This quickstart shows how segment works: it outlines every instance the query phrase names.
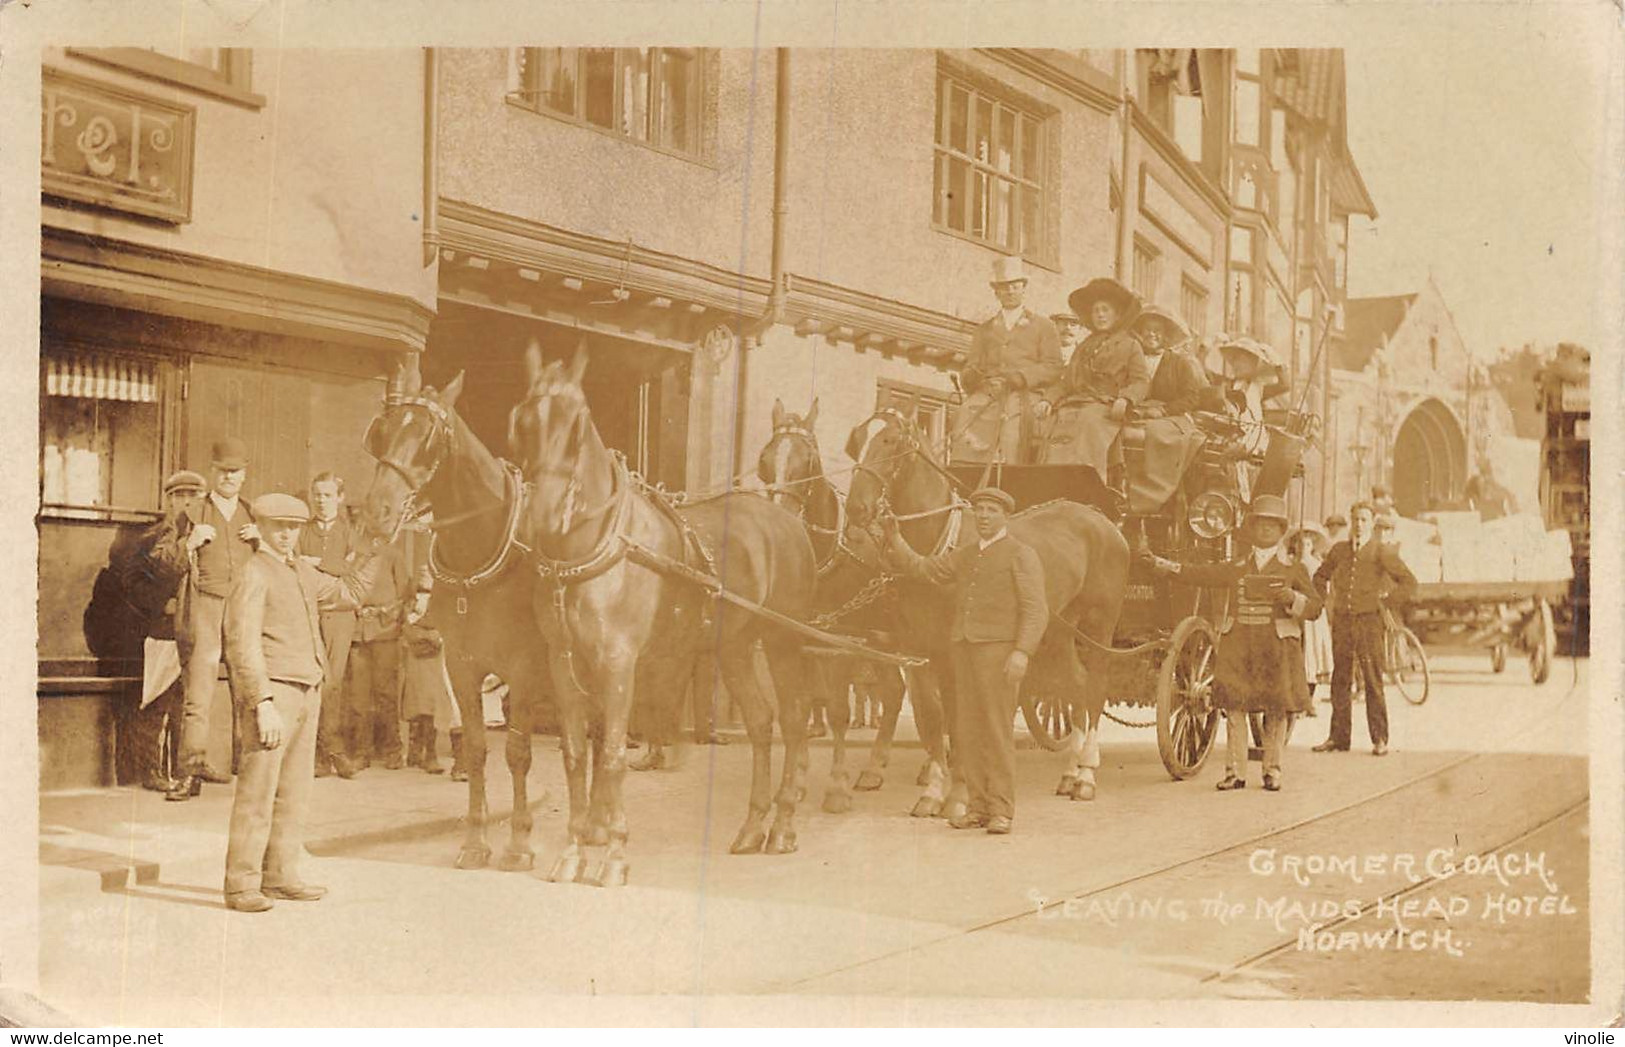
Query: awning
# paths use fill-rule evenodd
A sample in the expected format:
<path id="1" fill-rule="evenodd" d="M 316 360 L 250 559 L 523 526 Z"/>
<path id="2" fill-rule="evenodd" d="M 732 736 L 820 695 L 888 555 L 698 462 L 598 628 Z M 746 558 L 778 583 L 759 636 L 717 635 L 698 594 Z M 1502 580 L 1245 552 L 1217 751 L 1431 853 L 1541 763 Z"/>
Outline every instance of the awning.
<path id="1" fill-rule="evenodd" d="M 119 356 L 81 352 L 51 352 L 46 355 L 44 384 L 47 395 L 140 403 L 153 403 L 158 401 L 156 363 Z"/>

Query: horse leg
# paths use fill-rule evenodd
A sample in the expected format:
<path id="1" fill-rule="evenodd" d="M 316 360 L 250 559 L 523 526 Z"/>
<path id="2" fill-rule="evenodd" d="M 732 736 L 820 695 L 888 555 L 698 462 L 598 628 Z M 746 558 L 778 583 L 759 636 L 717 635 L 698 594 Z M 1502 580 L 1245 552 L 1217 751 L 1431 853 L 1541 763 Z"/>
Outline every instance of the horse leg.
<path id="1" fill-rule="evenodd" d="M 792 641 L 770 641 L 763 647 L 777 701 L 785 754 L 775 818 L 765 845 L 765 852 L 771 854 L 793 853 L 797 848 L 796 811 L 806 792 L 805 785 L 809 761 L 808 740 L 806 730 L 797 731 L 789 725 L 807 723 L 806 711 L 811 703 L 805 683 L 804 659 L 798 645 Z M 829 705 L 827 711 L 831 729 L 844 733 L 847 716 L 837 710 L 846 705 L 844 701 Z M 850 805 L 850 794 L 845 798 Z"/>
<path id="2" fill-rule="evenodd" d="M 588 824 L 588 769 L 587 708 L 586 697 L 574 685 L 570 670 L 559 655 L 551 659 L 551 669 L 560 716 L 564 767 L 567 777 L 570 808 L 567 845 L 549 872 L 548 880 L 557 883 L 570 883 L 578 879 L 583 867 L 582 847 L 585 843 Z"/>
<path id="3" fill-rule="evenodd" d="M 851 810 L 852 802 L 846 759 L 846 736 L 851 724 L 851 704 L 847 697 L 844 675 L 836 671 L 839 663 L 824 663 L 812 675 L 816 689 L 828 697 L 829 721 L 833 736 L 833 751 L 829 782 L 823 799 L 822 808 L 826 813 L 845 813 Z M 814 659 L 805 659 L 810 669 Z M 783 696 L 781 691 L 780 701 L 782 706 Z"/>
<path id="4" fill-rule="evenodd" d="M 877 735 L 870 749 L 867 765 L 858 777 L 855 788 L 862 791 L 870 791 L 880 789 L 884 780 L 884 772 L 889 763 L 890 755 L 901 710 L 903 695 L 902 677 L 898 671 L 883 671 L 876 682 L 869 686 L 871 700 L 878 699 L 881 705 Z"/>
<path id="5" fill-rule="evenodd" d="M 465 658 L 449 659 L 447 667 L 463 728 L 460 735 L 461 752 L 453 755 L 466 767 L 468 774 L 468 810 L 464 835 L 455 866 L 461 869 L 483 868 L 489 861 L 491 850 L 486 838 L 487 809 L 485 771 L 486 744 L 481 691 L 484 671 Z"/>
<path id="6" fill-rule="evenodd" d="M 1071 797 L 1075 793 L 1082 772 L 1084 743 L 1087 736 L 1086 728 L 1075 726 L 1062 751 L 1063 759 L 1063 771 L 1055 791 L 1056 796 Z M 1074 724 L 1078 723 L 1077 710 L 1087 705 L 1087 675 L 1079 658 L 1075 647 L 1068 645 L 1065 652 L 1064 682 L 1056 691 L 1079 696 L 1072 701 Z"/>
<path id="7" fill-rule="evenodd" d="M 924 789 L 911 811 L 912 816 L 932 818 L 941 816 L 946 798 L 948 767 L 943 738 L 944 713 L 936 675 L 929 666 L 914 669 L 910 675 L 908 691 L 914 710 L 918 733 L 927 753 L 926 762 L 917 781 Z"/>
<path id="8" fill-rule="evenodd" d="M 513 805 L 510 820 L 510 838 L 505 852 L 499 862 L 499 868 L 505 871 L 528 871 L 534 868 L 535 857 L 531 842 L 533 819 L 528 799 L 528 776 L 532 762 L 532 735 L 537 698 L 533 690 L 519 695 L 510 690 L 512 697 L 509 722 L 505 742 L 505 754 L 513 791 Z"/>
<path id="9" fill-rule="evenodd" d="M 607 672 L 602 729 L 596 747 L 598 761 L 595 767 L 593 843 L 598 843 L 600 831 L 606 834 L 609 847 L 597 884 L 604 887 L 620 887 L 628 883 L 629 863 L 626 849 L 629 833 L 624 801 L 624 781 L 628 767 L 626 737 L 633 697 L 635 666 L 630 663 Z"/>
<path id="10" fill-rule="evenodd" d="M 770 806 L 771 752 L 773 717 L 756 679 L 751 645 L 736 642 L 726 645 L 718 654 L 719 666 L 725 687 L 741 711 L 752 747 L 752 777 L 747 815 L 730 848 L 733 854 L 758 853 L 766 841 L 765 823 Z"/>
<path id="11" fill-rule="evenodd" d="M 937 673 L 943 718 L 947 733 L 946 748 L 946 757 L 950 786 L 947 798 L 943 805 L 942 815 L 950 820 L 964 816 L 968 809 L 969 796 L 967 783 L 963 775 L 962 756 L 955 741 L 959 702 L 957 692 L 957 682 L 951 668 L 944 669 L 938 668 Z M 938 661 L 945 666 L 948 658 L 944 657 Z"/>

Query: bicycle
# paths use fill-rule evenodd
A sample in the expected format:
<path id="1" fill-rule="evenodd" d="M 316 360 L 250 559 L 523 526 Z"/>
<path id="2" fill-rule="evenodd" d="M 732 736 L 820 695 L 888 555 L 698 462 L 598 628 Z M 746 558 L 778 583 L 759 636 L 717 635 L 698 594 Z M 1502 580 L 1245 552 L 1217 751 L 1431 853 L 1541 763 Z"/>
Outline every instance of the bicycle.
<path id="1" fill-rule="evenodd" d="M 1431 683 L 1431 676 L 1424 648 L 1416 634 L 1399 620 L 1385 604 L 1380 611 L 1384 630 L 1384 676 L 1398 688 L 1407 701 L 1414 705 L 1422 705 L 1428 699 Z"/>

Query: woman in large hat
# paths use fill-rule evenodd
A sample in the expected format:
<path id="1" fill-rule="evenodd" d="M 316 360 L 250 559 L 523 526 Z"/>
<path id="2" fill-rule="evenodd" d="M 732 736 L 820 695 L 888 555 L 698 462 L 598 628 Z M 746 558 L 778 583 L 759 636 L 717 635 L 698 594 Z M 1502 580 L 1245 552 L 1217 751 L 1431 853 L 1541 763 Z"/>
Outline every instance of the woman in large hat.
<path id="1" fill-rule="evenodd" d="M 1147 396 L 1134 413 L 1144 432 L 1143 467 L 1127 478 L 1130 513 L 1153 514 L 1168 501 L 1206 438 L 1188 413 L 1201 407 L 1205 398 L 1213 395 L 1201 364 L 1179 348 L 1190 339 L 1188 330 L 1170 312 L 1154 305 L 1145 307 L 1130 324 L 1130 331 L 1139 342 L 1151 377 Z"/>
<path id="2" fill-rule="evenodd" d="M 1245 788 L 1249 713 L 1263 713 L 1264 789 L 1277 792 L 1282 786 L 1281 757 L 1289 715 L 1308 712 L 1310 700 L 1303 650 L 1303 624 L 1320 616 L 1323 602 L 1307 569 L 1287 555 L 1282 542 L 1289 526 L 1284 498 L 1262 494 L 1253 501 L 1242 529 L 1252 548 L 1228 564 L 1186 564 L 1151 556 L 1152 566 L 1198 588 L 1231 588 L 1231 616 L 1221 631 L 1215 664 L 1214 700 L 1227 716 L 1227 760 L 1225 777 L 1217 784 L 1221 792 Z"/>
<path id="3" fill-rule="evenodd" d="M 1043 461 L 1054 464 L 1077 464 L 1092 467 L 1103 481 L 1107 481 L 1124 420 L 1131 408 L 1146 396 L 1151 378 L 1140 345 L 1128 330 L 1141 307 L 1134 293 L 1114 279 L 1100 277 L 1073 291 L 1067 302 L 1091 333 L 1077 348 L 1060 380 L 1048 388 L 1034 413 L 1041 418 L 1053 412 L 1056 416 L 1044 440 Z"/>

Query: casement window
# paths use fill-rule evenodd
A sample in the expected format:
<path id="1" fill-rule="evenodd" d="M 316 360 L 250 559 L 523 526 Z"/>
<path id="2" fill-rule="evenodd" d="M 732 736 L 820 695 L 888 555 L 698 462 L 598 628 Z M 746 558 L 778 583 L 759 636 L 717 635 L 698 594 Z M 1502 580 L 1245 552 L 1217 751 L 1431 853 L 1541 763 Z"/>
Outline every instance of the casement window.
<path id="1" fill-rule="evenodd" d="M 57 515 L 99 515 L 106 510 L 149 511 L 158 509 L 162 410 L 161 375 L 156 360 L 80 349 L 48 346 L 42 355 L 40 449 L 41 503 L 45 513 Z"/>
<path id="2" fill-rule="evenodd" d="M 1188 276 L 1182 276 L 1181 297 L 1181 316 L 1194 337 L 1198 339 L 1206 335 L 1206 328 L 1208 293 L 1207 289 Z"/>
<path id="3" fill-rule="evenodd" d="M 703 125 L 706 53 L 698 48 L 527 48 L 519 49 L 509 98 L 518 105 L 679 153 L 698 157 L 704 150 Z"/>
<path id="4" fill-rule="evenodd" d="M 892 406 L 900 407 L 918 402 L 916 419 L 930 446 L 942 462 L 948 461 L 952 410 L 951 401 L 946 394 L 909 383 L 885 380 L 877 380 L 876 410 Z"/>
<path id="5" fill-rule="evenodd" d="M 942 67 L 937 78 L 933 227 L 1012 254 L 1043 262 L 1051 256 L 1046 209 L 1051 190 L 1049 173 L 1050 127 L 1053 114 L 979 76 Z"/>
<path id="6" fill-rule="evenodd" d="M 70 56 L 89 60 L 153 80 L 175 85 L 251 108 L 263 107 L 266 99 L 252 91 L 252 50 L 237 48 L 174 47 L 68 48 Z"/>
<path id="7" fill-rule="evenodd" d="M 1161 253 L 1156 247 L 1140 237 L 1136 236 L 1133 245 L 1133 291 L 1148 305 L 1157 303 L 1160 280 Z"/>

